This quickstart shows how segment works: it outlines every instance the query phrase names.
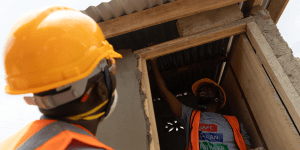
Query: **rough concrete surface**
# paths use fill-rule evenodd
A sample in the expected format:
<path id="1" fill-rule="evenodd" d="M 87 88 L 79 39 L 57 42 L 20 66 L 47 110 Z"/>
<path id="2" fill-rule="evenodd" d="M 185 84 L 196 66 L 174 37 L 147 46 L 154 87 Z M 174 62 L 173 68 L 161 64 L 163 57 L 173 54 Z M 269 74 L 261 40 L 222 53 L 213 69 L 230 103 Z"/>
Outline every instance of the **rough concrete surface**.
<path id="1" fill-rule="evenodd" d="M 141 73 L 137 69 L 138 62 L 136 57 L 132 54 L 131 50 L 123 50 L 118 52 L 124 57 L 121 59 L 116 59 L 116 63 L 117 67 L 116 72 L 117 87 L 118 97 L 118 102 L 114 111 L 110 116 L 99 125 L 97 131 L 96 136 L 98 140 L 111 147 L 118 150 L 145 150 L 149 147 L 148 144 L 147 134 L 148 132 L 147 125 L 149 121 L 145 120 L 145 117 L 143 107 L 141 107 L 140 85 Z"/>
<path id="2" fill-rule="evenodd" d="M 272 49 L 279 62 L 293 85 L 299 94 L 300 94 L 300 63 L 299 58 L 295 58 L 293 55 L 292 49 L 290 48 L 286 42 L 282 37 L 277 27 L 274 23 L 270 16 L 268 11 L 264 9 L 255 12 L 254 18 L 258 26 L 268 42 Z"/>
<path id="3" fill-rule="evenodd" d="M 138 70 L 137 72 L 136 70 L 136 76 L 139 83 L 139 91 L 141 103 L 139 104 L 141 104 L 141 108 L 142 108 L 145 121 L 146 125 L 147 137 L 146 136 L 147 142 L 147 150 L 150 150 L 150 145 L 152 138 L 150 132 L 150 122 L 148 116 L 147 117 L 144 107 L 146 106 L 144 105 L 145 101 L 146 97 L 147 99 L 146 95 L 142 89 L 142 72 Z M 137 54 L 134 55 L 137 60 L 141 57 Z M 139 65 L 139 60 L 136 67 L 138 68 L 140 64 Z"/>

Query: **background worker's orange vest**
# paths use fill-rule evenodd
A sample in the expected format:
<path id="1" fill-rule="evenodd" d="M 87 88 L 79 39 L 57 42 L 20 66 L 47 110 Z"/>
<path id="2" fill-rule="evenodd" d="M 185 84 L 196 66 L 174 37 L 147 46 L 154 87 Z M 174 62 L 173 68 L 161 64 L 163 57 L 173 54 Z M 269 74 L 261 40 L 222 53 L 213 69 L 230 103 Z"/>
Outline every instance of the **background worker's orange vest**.
<path id="1" fill-rule="evenodd" d="M 50 149 L 59 150 L 65 150 L 70 144 L 74 140 L 75 140 L 91 147 L 100 148 L 109 150 L 113 149 L 98 141 L 94 136 L 94 135 L 84 128 L 78 125 L 74 125 L 69 123 L 64 122 L 55 120 L 50 120 L 46 119 L 44 120 L 38 120 L 33 122 L 29 124 L 21 130 L 0 144 L 0 150 L 30 150 L 34 149 L 41 150 L 46 150 Z"/>
<path id="2" fill-rule="evenodd" d="M 191 143 L 188 144 L 189 146 L 188 150 L 199 150 L 199 128 L 201 111 L 195 110 L 193 110 L 190 121 L 191 137 L 190 138 Z M 235 140 L 240 150 L 247 150 L 244 140 L 240 132 L 239 122 L 235 116 L 227 116 L 223 115 L 227 120 L 230 124 L 233 130 Z"/>

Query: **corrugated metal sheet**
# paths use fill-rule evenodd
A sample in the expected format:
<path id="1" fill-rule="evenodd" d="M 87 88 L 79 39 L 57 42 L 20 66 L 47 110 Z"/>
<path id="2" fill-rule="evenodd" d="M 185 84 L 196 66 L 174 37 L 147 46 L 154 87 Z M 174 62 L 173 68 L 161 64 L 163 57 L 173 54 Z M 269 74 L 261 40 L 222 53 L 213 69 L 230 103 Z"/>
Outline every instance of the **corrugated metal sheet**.
<path id="1" fill-rule="evenodd" d="M 142 29 L 107 39 L 114 47 L 115 50 L 126 49 L 132 49 L 132 51 L 138 50 L 147 47 L 168 41 L 179 38 L 179 35 L 176 24 L 177 19 L 172 21 L 168 22 Z M 226 55 L 226 48 L 228 44 L 229 38 L 226 38 L 221 40 L 202 45 L 158 58 L 159 63 L 159 68 L 162 72 L 166 72 L 176 68 L 178 68 L 200 62 L 212 60 Z M 113 0 L 109 2 L 104 2 L 96 6 L 91 6 L 81 12 L 85 13 L 91 17 L 97 22 L 103 21 L 129 14 L 147 9 L 167 3 L 175 1 L 176 0 Z M 185 93 L 186 92 L 191 92 L 190 88 L 193 83 L 202 78 L 207 77 L 216 81 L 220 73 L 222 63 L 221 63 L 199 68 L 179 73 L 171 73 L 164 76 L 168 87 L 172 93 L 176 95 Z M 151 72 L 151 67 L 147 61 L 149 72 Z M 269 0 L 262 0 L 263 3 Z M 153 98 L 157 98 L 155 95 Z"/>
<path id="2" fill-rule="evenodd" d="M 133 51 L 137 50 L 154 45 L 161 43 L 178 38 L 179 38 L 179 35 L 176 24 L 176 20 L 172 21 L 157 25 L 146 28 L 132 32 L 122 35 L 114 37 L 107 39 L 110 44 L 112 44 L 115 50 L 126 49 L 132 49 Z"/>
<path id="3" fill-rule="evenodd" d="M 167 55 L 159 57 L 157 60 L 159 69 L 165 81 L 167 88 L 175 95 L 184 95 L 184 93 L 191 94 L 191 87 L 193 83 L 200 79 L 205 78 L 209 78 L 217 82 L 220 72 L 222 64 L 222 60 L 218 63 L 205 63 L 201 66 L 194 69 L 184 70 L 179 72 L 175 72 L 164 74 L 164 73 L 177 68 L 183 68 L 190 65 L 203 62 L 206 62 L 217 59 L 226 55 L 226 49 L 229 39 L 230 38 L 227 38 L 209 43 L 188 49 Z M 156 86 L 151 86 L 153 95 L 153 99 L 157 99 L 160 96 L 157 90 Z M 151 73 L 151 66 L 149 61 L 147 61 L 148 68 L 150 80 L 151 84 L 154 85 L 154 80 Z"/>
<path id="4" fill-rule="evenodd" d="M 224 39 L 219 40 L 209 43 L 184 50 L 174 53 L 163 56 L 158 58 L 158 67 L 162 74 L 168 89 L 175 95 L 183 95 L 186 93 L 187 95 L 191 94 L 191 87 L 194 82 L 202 78 L 209 78 L 217 82 L 219 76 L 221 71 L 222 62 L 216 63 L 207 63 L 207 62 L 226 56 L 226 50 L 228 45 L 229 37 Z M 116 51 L 123 49 L 132 49 L 133 51 L 168 41 L 179 38 L 179 35 L 176 24 L 177 20 L 168 22 L 139 30 L 122 35 L 107 39 L 114 47 Z M 155 85 L 155 81 L 151 73 L 152 72 L 150 63 L 151 62 L 147 61 L 148 71 L 149 73 L 152 96 L 153 99 L 157 99 L 161 97 Z M 200 62 L 201 66 L 196 68 L 178 72 L 179 71 L 171 71 L 195 64 L 199 64 Z M 202 62 L 206 62 L 202 64 Z"/>
<path id="5" fill-rule="evenodd" d="M 226 50 L 229 38 L 225 38 L 220 40 L 209 43 L 174 53 L 163 56 L 157 58 L 158 67 L 162 75 L 163 73 L 167 71 L 185 67 L 194 64 L 198 64 L 202 62 L 207 62 L 221 57 L 226 55 Z M 198 80 L 204 78 L 208 78 L 212 79 L 216 81 L 220 73 L 222 62 L 213 64 L 203 63 L 203 67 L 202 65 L 201 68 L 189 69 L 164 75 L 163 78 L 169 91 L 177 97 L 184 105 L 194 108 L 198 106 L 195 103 L 195 98 L 192 93 L 191 88 L 192 84 Z M 160 150 L 175 149 L 184 149 L 185 145 L 185 133 L 179 129 L 177 133 L 175 129 L 171 132 L 165 130 L 167 123 L 177 119 L 173 115 L 167 103 L 161 96 L 155 83 L 155 80 L 152 74 L 152 70 L 149 60 L 147 63 L 150 81 L 150 85 L 156 122 L 160 145 Z M 178 121 L 179 126 L 181 125 Z"/>
<path id="6" fill-rule="evenodd" d="M 168 22 L 149 27 L 107 39 L 109 43 L 113 45 L 113 46 L 116 51 L 123 49 L 132 49 L 132 51 L 138 50 L 147 47 L 158 44 L 175 39 L 180 38 L 177 28 L 176 24 L 177 20 L 172 21 Z M 158 58 L 158 62 L 159 68 L 161 72 L 167 72 L 179 68 L 193 64 L 212 60 L 226 55 L 226 49 L 228 44 L 229 38 L 225 38 L 220 40 L 209 43 L 178 52 L 164 56 Z M 167 86 L 172 93 L 176 95 L 181 94 L 181 95 L 186 92 L 190 93 L 191 92 L 190 88 L 193 83 L 198 80 L 206 77 L 216 81 L 219 76 L 222 62 L 208 66 L 190 70 L 178 73 L 178 72 L 169 73 L 164 76 Z M 105 20 L 126 14 L 145 9 L 165 3 L 170 2 L 166 0 L 157 1 L 149 0 L 136 2 L 135 0 L 113 0 L 108 3 L 102 3 L 96 7 L 92 6 L 87 9 L 86 12 L 92 12 L 88 11 L 93 9 L 93 13 L 97 12 L 99 15 L 100 13 L 99 9 L 103 8 L 102 12 L 111 12 L 113 6 L 115 10 L 121 10 L 121 2 L 123 7 L 126 4 L 137 2 L 136 5 L 130 5 L 131 8 L 126 9 L 122 9 L 123 14 L 122 15 L 119 11 L 118 14 L 106 13 L 111 15 L 107 15 Z M 151 72 L 151 67 L 147 61 L 147 63 L 149 72 Z M 153 96 L 153 98 L 158 98 L 159 96 Z M 153 81 L 150 79 L 151 83 Z M 156 91 L 155 89 L 151 91 Z"/>
<path id="7" fill-rule="evenodd" d="M 90 6 L 85 10 L 80 11 L 88 15 L 96 21 L 97 23 L 100 22 L 115 18 L 126 15 L 136 12 L 151 8 L 157 6 L 163 5 L 163 4 L 176 1 L 177 0 L 112 0 L 109 2 L 103 2 L 101 3 L 97 6 Z M 267 8 L 271 0 L 262 0 L 261 6 Z"/>
<path id="8" fill-rule="evenodd" d="M 168 41 L 179 38 L 179 34 L 177 29 L 176 22 L 177 20 L 172 21 L 150 27 L 139 30 L 122 35 L 107 39 L 113 46 L 116 51 L 123 49 L 132 49 L 132 51 L 138 50 L 147 47 Z M 163 56 L 158 58 L 158 64 L 159 68 L 162 73 L 168 72 L 173 70 L 179 68 L 202 62 L 206 62 L 225 56 L 229 38 L 225 38 L 220 40 L 209 43 L 171 54 Z M 198 80 L 202 78 L 210 78 L 217 82 L 220 72 L 222 62 L 204 67 L 205 65 L 197 69 L 190 70 L 178 73 L 177 71 L 163 75 L 168 88 L 174 95 L 182 94 L 186 92 L 191 92 L 190 88 L 193 83 Z M 148 61 L 148 71 L 151 72 L 151 66 Z M 153 98 L 158 98 L 159 96 L 153 96 Z M 156 91 L 154 88 L 152 91 Z M 151 83 L 153 81 L 150 79 Z"/>
<path id="9" fill-rule="evenodd" d="M 81 11 L 82 12 L 88 15 L 92 18 L 97 22 L 99 22 L 119 17 L 125 15 L 126 15 L 143 10 L 147 9 L 167 3 L 175 1 L 176 0 L 112 0 L 109 2 L 105 2 L 101 3 L 97 6 L 91 6 L 86 9 Z"/>

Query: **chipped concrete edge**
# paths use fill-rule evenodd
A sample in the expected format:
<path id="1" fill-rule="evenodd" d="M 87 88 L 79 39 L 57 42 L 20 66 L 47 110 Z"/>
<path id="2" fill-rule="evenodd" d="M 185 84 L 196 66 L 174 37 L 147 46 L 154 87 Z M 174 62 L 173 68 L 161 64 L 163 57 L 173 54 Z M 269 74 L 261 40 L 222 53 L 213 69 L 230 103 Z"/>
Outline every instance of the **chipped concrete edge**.
<path id="1" fill-rule="evenodd" d="M 151 126 L 149 118 L 146 113 L 145 109 L 145 105 L 143 104 L 147 101 L 145 101 L 147 97 L 145 93 L 142 89 L 142 73 L 140 69 L 136 69 L 139 71 L 136 72 L 136 76 L 139 83 L 139 91 L 141 103 L 141 107 L 144 113 L 144 117 L 146 125 L 147 135 L 146 139 L 148 140 L 146 142 L 147 146 L 147 150 L 150 150 L 150 145 L 152 140 L 152 136 L 150 132 L 150 124 Z M 142 65 L 140 61 L 139 62 L 140 56 L 138 54 L 134 54 L 134 56 L 137 60 L 137 66 L 135 67 L 139 68 L 140 65 Z"/>
<path id="2" fill-rule="evenodd" d="M 255 11 L 254 18 L 256 23 L 263 34 L 265 38 L 271 47 L 276 57 L 290 81 L 300 96 L 300 59 L 293 56 L 293 54 L 292 50 L 288 45 L 281 35 L 277 27 L 272 20 L 268 11 L 264 9 L 260 9 Z"/>

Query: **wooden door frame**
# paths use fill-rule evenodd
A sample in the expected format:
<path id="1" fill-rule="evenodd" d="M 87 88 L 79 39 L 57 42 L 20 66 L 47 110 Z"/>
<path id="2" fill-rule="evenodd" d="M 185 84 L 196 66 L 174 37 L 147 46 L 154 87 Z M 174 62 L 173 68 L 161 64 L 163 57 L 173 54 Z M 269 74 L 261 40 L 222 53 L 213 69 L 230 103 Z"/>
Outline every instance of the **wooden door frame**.
<path id="1" fill-rule="evenodd" d="M 135 51 L 134 54 L 140 55 L 138 68 L 142 73 L 142 84 L 141 82 L 142 90 L 146 96 L 144 104 L 144 108 L 147 116 L 148 116 L 150 124 L 150 134 L 151 138 L 150 145 L 150 150 L 158 150 L 160 149 L 155 117 L 150 86 L 146 61 L 155 58 L 182 50 L 207 43 L 235 35 L 244 33 L 247 35 L 252 46 L 255 49 L 263 67 L 266 68 L 266 74 L 269 74 L 270 80 L 274 85 L 274 89 L 280 93 L 277 95 L 283 99 L 283 103 L 286 107 L 287 111 L 291 114 L 291 118 L 294 122 L 295 127 L 298 128 L 300 124 L 299 113 L 296 108 L 300 106 L 296 100 L 298 97 L 294 95 L 293 91 L 285 91 L 288 89 L 294 89 L 291 83 L 286 81 L 287 76 L 276 58 L 272 50 L 254 21 L 253 17 L 249 17 L 218 27 L 217 27 L 198 33 L 184 37 L 169 41 L 156 45 L 139 50 Z M 286 76 L 283 79 L 282 76 Z M 267 145 L 270 143 L 266 143 Z"/>
<path id="2" fill-rule="evenodd" d="M 153 105 L 149 79 L 147 66 L 146 61 L 148 60 L 179 51 L 192 47 L 200 45 L 228 37 L 243 33 L 246 33 L 247 23 L 254 22 L 254 20 L 251 16 L 222 26 L 213 28 L 199 33 L 184 37 L 173 40 L 149 47 L 139 50 L 135 51 L 134 54 L 140 55 L 139 60 L 138 70 L 142 72 L 141 89 L 145 93 L 146 97 L 144 104 L 145 113 L 149 119 L 150 125 L 150 129 L 149 133 L 151 137 L 150 145 L 150 150 L 160 150 L 159 143 L 159 139 L 157 131 L 156 123 Z"/>

